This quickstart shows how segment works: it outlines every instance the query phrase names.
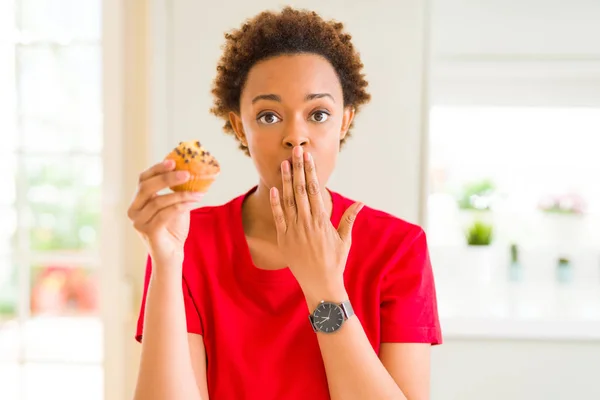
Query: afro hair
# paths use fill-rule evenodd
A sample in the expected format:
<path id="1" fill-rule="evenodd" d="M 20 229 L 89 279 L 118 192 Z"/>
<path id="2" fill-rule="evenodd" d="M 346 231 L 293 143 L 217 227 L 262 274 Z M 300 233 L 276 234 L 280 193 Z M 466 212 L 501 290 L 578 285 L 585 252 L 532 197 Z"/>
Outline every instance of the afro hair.
<path id="1" fill-rule="evenodd" d="M 332 21 L 325 21 L 316 12 L 294 9 L 288 6 L 279 12 L 266 11 L 245 22 L 242 27 L 225 34 L 226 41 L 223 47 L 223 53 L 217 65 L 217 74 L 213 84 L 212 93 L 214 97 L 214 103 L 211 112 L 225 121 L 224 131 L 235 136 L 229 117 L 230 112 L 240 113 L 240 97 L 250 69 L 257 63 L 280 55 L 303 54 L 317 54 L 328 60 L 335 70 L 340 81 L 343 93 L 344 106 L 352 106 L 358 113 L 360 106 L 370 101 L 370 95 L 366 90 L 368 84 L 362 71 L 363 66 L 358 53 L 351 42 L 351 35 L 343 31 L 343 23 Z M 350 135 L 352 124 L 347 134 L 340 142 L 340 147 Z M 240 142 L 240 148 L 249 156 L 248 150 Z"/>

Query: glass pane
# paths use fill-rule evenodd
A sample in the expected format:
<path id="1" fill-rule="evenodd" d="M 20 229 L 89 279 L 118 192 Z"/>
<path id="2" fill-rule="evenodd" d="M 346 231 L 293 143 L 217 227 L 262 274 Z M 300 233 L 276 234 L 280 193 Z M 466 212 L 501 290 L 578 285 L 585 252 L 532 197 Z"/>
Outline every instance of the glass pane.
<path id="1" fill-rule="evenodd" d="M 2 140 L 0 147 L 0 154 L 4 155 L 15 150 L 17 142 L 16 119 L 16 108 L 14 67 L 15 63 L 14 58 L 14 45 L 10 41 L 3 39 L 10 34 L 10 25 L 6 24 L 6 19 L 2 13 L 6 11 L 4 1 L 0 1 L 0 102 L 0 129 Z"/>
<path id="2" fill-rule="evenodd" d="M 2 188 L 0 191 L 0 207 L 15 203 L 17 169 L 16 162 L 16 157 L 12 154 L 5 155 L 3 153 L 0 157 L 0 184 Z"/>
<path id="3" fill-rule="evenodd" d="M 21 373 L 19 364 L 15 362 L 0 362 L 0 381 L 2 382 L 0 386 L 0 398 L 10 400 L 21 399 L 20 393 Z"/>
<path id="4" fill-rule="evenodd" d="M 52 364 L 32 364 L 25 364 L 24 371 L 25 400 L 59 399 L 64 400 L 103 400 L 104 393 L 103 382 L 103 370 L 101 365 L 76 365 Z"/>
<path id="5" fill-rule="evenodd" d="M 67 158 L 26 156 L 25 161 L 28 189 L 27 198 L 28 202 L 29 220 L 27 224 L 30 234 L 30 249 L 38 251 L 93 249 L 97 248 L 101 209 L 100 188 L 102 177 L 101 157 L 81 156 Z"/>
<path id="6" fill-rule="evenodd" d="M 17 268 L 11 257 L 5 256 L 0 259 L 0 361 L 15 360 L 18 358 L 20 338 L 20 333 L 18 323 L 16 319 L 17 313 L 18 287 L 18 283 Z"/>
<path id="7" fill-rule="evenodd" d="M 82 148 L 87 148 L 92 144 L 98 145 L 101 139 L 91 135 L 101 135 L 101 67 L 101 46 L 85 46 L 51 47 L 37 46 L 35 47 L 20 47 L 18 51 L 18 81 L 19 111 L 24 121 L 37 120 L 37 126 L 26 125 L 26 145 L 35 147 L 52 140 L 58 141 L 61 146 L 70 146 L 75 148 L 82 143 L 87 144 Z"/>
<path id="8" fill-rule="evenodd" d="M 3 256 L 0 260 L 0 323 L 3 321 L 15 318 L 17 313 L 17 308 L 16 304 L 18 296 L 17 289 L 17 283 L 18 281 L 16 264 L 10 256 Z"/>
<path id="9" fill-rule="evenodd" d="M 31 266 L 31 316 L 72 316 L 76 317 L 87 316 L 97 316 L 99 312 L 98 295 L 97 291 L 98 287 L 97 275 L 94 269 L 84 268 L 72 265 L 61 265 L 46 264 Z"/>
<path id="10" fill-rule="evenodd" d="M 28 360 L 55 360 L 77 362 L 101 362 L 103 357 L 102 324 L 100 316 L 98 292 L 98 280 L 95 270 L 69 265 L 35 265 L 31 269 L 31 294 L 30 298 L 31 316 L 24 327 L 25 352 Z"/>
<path id="11" fill-rule="evenodd" d="M 20 0 L 20 30 L 37 36 L 61 39 L 80 38 L 94 40 L 99 40 L 101 36 L 101 0 L 55 0 L 51 1 L 43 0 Z"/>
<path id="12" fill-rule="evenodd" d="M 0 206 L 0 257 L 11 253 L 15 250 L 15 246 L 17 223 L 17 216 L 15 208 L 9 207 L 4 207 Z"/>
<path id="13" fill-rule="evenodd" d="M 63 153 L 71 151 L 101 154 L 102 149 L 102 126 L 95 124 L 71 124 L 62 122 L 31 118 L 23 118 L 21 123 L 22 147 L 25 152 L 46 153 Z"/>
<path id="14" fill-rule="evenodd" d="M 17 222 L 16 210 L 14 208 L 4 207 L 0 207 L 0 228 L 0 258 L 15 251 L 15 245 Z"/>

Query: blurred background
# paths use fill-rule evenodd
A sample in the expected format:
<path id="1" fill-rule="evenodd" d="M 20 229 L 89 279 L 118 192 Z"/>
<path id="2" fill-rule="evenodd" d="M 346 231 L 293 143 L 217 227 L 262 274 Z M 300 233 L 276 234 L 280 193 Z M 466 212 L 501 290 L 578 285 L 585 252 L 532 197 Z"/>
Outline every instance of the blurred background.
<path id="1" fill-rule="evenodd" d="M 344 22 L 362 56 L 373 99 L 356 121 L 355 135 L 341 154 L 339 165 L 329 187 L 426 228 L 438 289 L 438 302 L 445 343 L 433 349 L 432 400 L 559 399 L 599 399 L 597 377 L 600 363 L 600 0 L 443 0 L 305 1 L 286 2 Z M 209 114 L 211 85 L 225 32 L 263 9 L 278 9 L 284 3 L 272 0 L 210 2 L 195 0 L 0 0 L 0 363 L 0 400 L 64 399 L 130 399 L 140 351 L 133 334 L 140 302 L 145 251 L 125 216 L 140 171 L 160 159 L 181 140 L 200 139 L 221 162 L 223 173 L 204 203 L 220 204 L 250 188 L 257 180 L 251 163 L 238 149 L 233 139 L 221 133 L 221 123 Z"/>

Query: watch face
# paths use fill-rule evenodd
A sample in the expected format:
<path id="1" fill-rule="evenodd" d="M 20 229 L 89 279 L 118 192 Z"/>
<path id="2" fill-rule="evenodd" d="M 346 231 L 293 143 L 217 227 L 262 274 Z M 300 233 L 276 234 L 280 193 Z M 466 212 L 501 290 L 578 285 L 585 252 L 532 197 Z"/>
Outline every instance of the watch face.
<path id="1" fill-rule="evenodd" d="M 315 327 L 322 332 L 329 333 L 337 331 L 341 326 L 344 320 L 343 310 L 338 305 L 331 303 L 321 303 L 316 309 L 313 314 L 313 319 Z"/>

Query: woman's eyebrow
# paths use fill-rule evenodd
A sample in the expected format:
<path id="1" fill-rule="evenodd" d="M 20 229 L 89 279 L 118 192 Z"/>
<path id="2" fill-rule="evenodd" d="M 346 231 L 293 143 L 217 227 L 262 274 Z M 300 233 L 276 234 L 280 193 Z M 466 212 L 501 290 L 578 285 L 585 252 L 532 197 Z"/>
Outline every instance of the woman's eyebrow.
<path id="1" fill-rule="evenodd" d="M 269 100 L 279 102 L 281 103 L 281 98 L 279 95 L 273 94 L 262 94 L 257 96 L 252 100 L 252 104 L 253 104 L 260 100 Z"/>
<path id="2" fill-rule="evenodd" d="M 279 102 L 282 102 L 281 96 L 274 94 L 262 94 L 253 98 L 252 103 L 253 104 L 260 100 L 267 100 Z M 331 94 L 327 93 L 312 93 L 305 96 L 305 101 L 309 101 L 320 98 L 329 97 L 335 104 L 335 99 Z"/>
<path id="3" fill-rule="evenodd" d="M 327 97 L 329 97 L 335 104 L 335 100 L 331 94 L 327 93 L 312 93 L 314 94 L 309 94 L 305 97 L 305 101 L 310 101 L 316 99 Z"/>

